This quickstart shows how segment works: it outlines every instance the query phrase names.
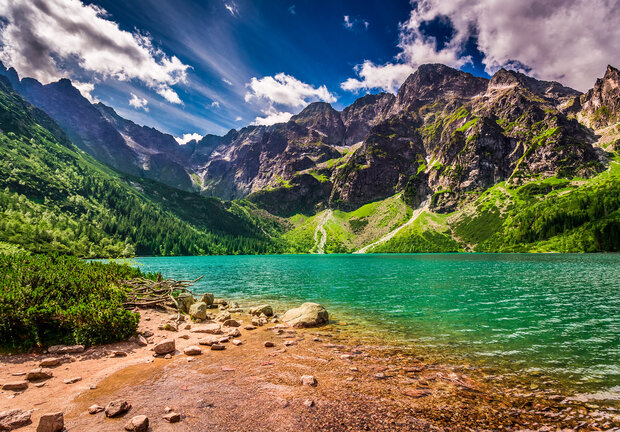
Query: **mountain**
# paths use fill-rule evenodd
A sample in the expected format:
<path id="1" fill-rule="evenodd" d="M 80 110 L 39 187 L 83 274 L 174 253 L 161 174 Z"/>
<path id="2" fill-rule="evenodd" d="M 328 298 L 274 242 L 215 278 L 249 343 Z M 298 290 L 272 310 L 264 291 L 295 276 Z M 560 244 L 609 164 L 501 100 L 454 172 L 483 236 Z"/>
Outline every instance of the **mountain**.
<path id="1" fill-rule="evenodd" d="M 0 212 L 0 241 L 18 245 L 25 249 L 37 252 L 59 252 L 88 257 L 140 255 L 265 253 L 279 251 L 279 224 L 272 218 L 260 216 L 261 212 L 248 204 L 223 202 L 176 189 L 148 179 L 123 175 L 107 167 L 78 149 L 61 129 L 46 113 L 30 104 L 14 91 L 8 79 L 0 77 Z"/>

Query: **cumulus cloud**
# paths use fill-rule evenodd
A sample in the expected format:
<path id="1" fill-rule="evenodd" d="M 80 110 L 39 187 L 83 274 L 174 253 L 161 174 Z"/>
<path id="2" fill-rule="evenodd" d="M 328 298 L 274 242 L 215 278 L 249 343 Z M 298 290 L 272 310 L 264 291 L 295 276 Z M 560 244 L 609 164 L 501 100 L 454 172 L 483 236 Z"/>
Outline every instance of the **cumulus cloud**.
<path id="1" fill-rule="evenodd" d="M 180 145 L 184 145 L 188 143 L 189 141 L 194 140 L 198 141 L 203 138 L 203 136 L 197 133 L 187 133 L 180 137 L 175 137 L 175 139 Z"/>
<path id="2" fill-rule="evenodd" d="M 274 76 L 267 76 L 260 79 L 253 77 L 247 86 L 249 89 L 245 96 L 246 103 L 255 100 L 265 100 L 277 104 L 293 107 L 301 107 L 306 105 L 311 101 L 315 101 L 320 100 L 331 103 L 337 100 L 335 96 L 330 93 L 324 85 L 317 88 L 302 82 L 291 76 L 284 73 L 280 73 Z"/>
<path id="3" fill-rule="evenodd" d="M 143 109 L 143 110 L 148 112 L 148 106 L 147 108 L 148 103 L 147 99 L 143 98 L 140 97 L 133 93 L 131 93 L 131 97 L 128 104 L 136 109 Z"/>
<path id="4" fill-rule="evenodd" d="M 289 112 L 282 112 L 274 110 L 269 111 L 271 112 L 267 112 L 265 117 L 257 117 L 252 123 L 252 125 L 260 125 L 267 126 L 279 123 L 284 123 L 289 121 L 293 114 Z"/>
<path id="5" fill-rule="evenodd" d="M 91 83 L 100 79 L 136 80 L 155 90 L 170 102 L 181 103 L 180 99 L 171 86 L 186 81 L 187 67 L 175 56 L 171 57 L 155 46 L 148 35 L 121 30 L 117 24 L 109 19 L 106 11 L 99 6 L 82 4 L 79 0 L 1 0 L 0 5 L 0 15 L 4 21 L 0 31 L 0 61 L 16 69 L 21 76 L 33 77 L 45 83 L 68 77 L 82 82 L 86 76 Z"/>
<path id="6" fill-rule="evenodd" d="M 273 76 L 267 76 L 259 79 L 254 76 L 246 86 L 249 90 L 245 96 L 245 101 L 257 103 L 265 116 L 256 118 L 252 124 L 259 125 L 269 125 L 288 121 L 293 114 L 289 110 L 303 107 L 311 102 L 322 101 L 332 103 L 337 101 L 336 97 L 328 91 L 327 86 L 314 87 L 284 73 L 280 73 Z"/>
<path id="7" fill-rule="evenodd" d="M 408 65 L 415 70 L 421 64 L 435 62 L 459 68 L 472 60 L 465 54 L 466 43 L 476 39 L 487 73 L 492 74 L 502 67 L 518 70 L 540 79 L 554 80 L 583 91 L 591 87 L 597 77 L 602 75 L 607 64 L 620 64 L 620 53 L 617 42 L 620 38 L 620 8 L 616 0 L 551 0 L 543 2 L 536 0 L 523 0 L 516 2 L 499 2 L 495 0 L 454 0 L 449 2 L 437 0 L 420 0 L 414 3 L 409 19 L 401 25 L 399 44 L 400 52 L 392 62 L 383 65 L 363 64 L 356 70 L 360 79 L 349 79 L 342 84 L 344 89 L 351 90 L 374 88 L 390 89 L 369 79 L 379 74 L 378 68 L 392 69 L 396 65 Z M 440 19 L 447 21 L 453 30 L 450 40 L 443 44 L 421 30 L 423 24 Z M 366 77 L 361 72 L 375 72 Z"/>
<path id="8" fill-rule="evenodd" d="M 376 65 L 367 60 L 362 65 L 357 65 L 355 69 L 359 79 L 350 78 L 341 84 L 341 88 L 348 91 L 367 90 L 378 88 L 395 93 L 404 81 L 415 69 L 408 64 L 396 64 Z"/>
<path id="9" fill-rule="evenodd" d="M 72 85 L 78 89 L 82 95 L 90 102 L 94 104 L 100 102 L 97 98 L 92 95 L 95 87 L 93 83 L 88 83 L 76 81 L 72 81 Z"/>

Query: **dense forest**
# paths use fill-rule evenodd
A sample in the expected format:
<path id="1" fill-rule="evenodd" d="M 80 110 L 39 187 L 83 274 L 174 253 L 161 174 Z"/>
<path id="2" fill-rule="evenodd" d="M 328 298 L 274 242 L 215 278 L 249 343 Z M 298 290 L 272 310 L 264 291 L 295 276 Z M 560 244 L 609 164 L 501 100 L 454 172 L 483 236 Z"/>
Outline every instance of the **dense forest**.
<path id="1" fill-rule="evenodd" d="M 0 168 L 0 241 L 15 244 L 33 252 L 58 252 L 84 257 L 148 255 L 243 254 L 278 252 L 282 248 L 278 233 L 280 228 L 276 221 L 259 215 L 258 210 L 249 203 L 224 203 L 219 200 L 180 191 L 153 181 L 123 176 L 96 161 L 74 146 L 48 116 L 22 99 L 4 78 L 0 77 Z"/>

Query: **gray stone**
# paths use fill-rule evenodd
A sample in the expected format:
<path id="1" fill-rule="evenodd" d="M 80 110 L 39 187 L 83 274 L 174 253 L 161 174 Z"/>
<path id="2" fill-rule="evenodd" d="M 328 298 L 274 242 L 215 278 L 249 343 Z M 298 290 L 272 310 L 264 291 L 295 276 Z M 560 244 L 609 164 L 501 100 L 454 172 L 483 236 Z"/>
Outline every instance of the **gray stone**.
<path id="1" fill-rule="evenodd" d="M 148 345 L 148 342 L 144 336 L 140 335 L 138 335 L 135 340 L 136 343 L 140 346 L 144 346 Z"/>
<path id="2" fill-rule="evenodd" d="M 224 311 L 217 315 L 217 316 L 215 319 L 215 321 L 224 323 L 223 322 L 231 320 L 231 315 L 229 312 L 225 311 Z"/>
<path id="3" fill-rule="evenodd" d="M 201 345 L 211 346 L 211 345 L 219 343 L 219 337 L 217 336 L 209 336 L 199 340 L 198 343 Z"/>
<path id="4" fill-rule="evenodd" d="M 222 332 L 220 324 L 214 323 L 210 323 L 212 324 L 207 324 L 195 327 L 190 330 L 190 332 L 195 333 L 217 334 L 221 334 L 224 332 Z"/>
<path id="5" fill-rule="evenodd" d="M 141 432 L 147 432 L 149 427 L 149 420 L 147 416 L 143 415 L 139 415 L 132 418 L 124 427 L 126 431 Z"/>
<path id="6" fill-rule="evenodd" d="M 131 405 L 127 401 L 121 400 L 116 400 L 109 403 L 105 408 L 105 415 L 108 417 L 115 417 L 125 413 L 131 409 Z"/>
<path id="7" fill-rule="evenodd" d="M 180 312 L 188 313 L 190 309 L 190 307 L 194 304 L 195 300 L 193 296 L 189 293 L 182 293 L 176 298 L 179 308 Z"/>
<path id="8" fill-rule="evenodd" d="M 237 328 L 233 328 L 227 332 L 227 335 L 231 337 L 237 337 L 241 336 L 241 333 L 239 329 Z"/>
<path id="9" fill-rule="evenodd" d="M 286 312 L 281 320 L 290 326 L 297 327 L 312 327 L 327 323 L 329 321 L 329 317 L 328 313 L 324 307 L 316 303 L 303 303 L 300 307 L 292 309 Z"/>
<path id="10" fill-rule="evenodd" d="M 220 350 L 224 350 L 227 348 L 224 345 L 217 343 L 211 345 L 211 350 L 215 350 L 216 351 Z"/>
<path id="11" fill-rule="evenodd" d="M 202 296 L 201 301 L 208 305 L 208 306 L 213 304 L 215 299 L 214 294 L 212 293 L 204 293 Z"/>
<path id="12" fill-rule="evenodd" d="M 80 377 L 72 377 L 74 378 L 65 379 L 62 381 L 66 384 L 72 384 L 80 381 L 83 379 Z"/>
<path id="13" fill-rule="evenodd" d="M 48 353 L 53 354 L 71 354 L 80 353 L 84 351 L 86 346 L 82 345 L 75 345 L 71 346 L 59 345 L 55 345 L 57 346 L 52 346 L 48 348 Z"/>
<path id="14" fill-rule="evenodd" d="M 160 342 L 154 346 L 154 352 L 157 354 L 165 354 L 169 353 L 174 352 L 176 348 L 175 345 L 175 341 L 172 339 L 167 339 Z"/>
<path id="15" fill-rule="evenodd" d="M 0 431 L 10 431 L 31 424 L 31 412 L 18 409 L 11 409 L 4 411 L 0 412 Z"/>
<path id="16" fill-rule="evenodd" d="M 273 316 L 273 310 L 271 306 L 266 304 L 264 304 L 251 308 L 250 307 L 249 313 L 252 315 L 261 316 L 259 315 L 263 314 L 266 316 Z"/>
<path id="17" fill-rule="evenodd" d="M 241 324 L 237 321 L 233 319 L 228 319 L 223 321 L 223 326 L 228 327 L 239 327 L 240 325 Z"/>
<path id="18" fill-rule="evenodd" d="M 104 407 L 100 405 L 94 404 L 95 405 L 91 405 L 88 409 L 89 414 L 93 415 L 103 411 L 104 409 Z"/>
<path id="19" fill-rule="evenodd" d="M 61 357 L 49 357 L 51 358 L 46 358 L 42 360 L 39 364 L 40 367 L 44 368 L 57 366 L 63 363 L 65 359 Z"/>
<path id="20" fill-rule="evenodd" d="M 45 414 L 40 418 L 38 426 L 35 432 L 61 432 L 64 428 L 64 417 L 62 412 L 58 412 L 52 413 Z"/>
<path id="21" fill-rule="evenodd" d="M 192 304 L 189 309 L 189 314 L 192 318 L 197 319 L 203 320 L 207 318 L 207 307 L 206 303 L 202 302 L 198 302 L 193 304 Z"/>

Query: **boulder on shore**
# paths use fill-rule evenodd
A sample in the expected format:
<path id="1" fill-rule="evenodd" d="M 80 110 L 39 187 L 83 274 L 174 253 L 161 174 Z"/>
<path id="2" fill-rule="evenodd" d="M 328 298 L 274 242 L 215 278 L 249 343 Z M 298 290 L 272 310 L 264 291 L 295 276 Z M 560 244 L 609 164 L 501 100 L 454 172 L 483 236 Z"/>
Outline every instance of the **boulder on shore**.
<path id="1" fill-rule="evenodd" d="M 163 340 L 163 341 L 154 346 L 154 352 L 157 354 L 165 354 L 169 353 L 174 352 L 176 348 L 174 339 L 166 339 L 168 340 Z"/>
<path id="2" fill-rule="evenodd" d="M 193 296 L 189 293 L 181 293 L 177 298 L 178 307 L 181 312 L 183 312 L 188 313 L 191 306 L 194 304 L 195 300 Z"/>
<path id="3" fill-rule="evenodd" d="M 193 304 L 192 304 L 189 309 L 189 314 L 192 318 L 196 319 L 205 320 L 207 317 L 207 307 L 206 303 L 202 302 L 198 302 Z"/>
<path id="4" fill-rule="evenodd" d="M 260 316 L 262 313 L 266 316 L 273 316 L 273 310 L 271 306 L 266 304 L 264 304 L 249 309 L 250 316 L 251 315 Z"/>
<path id="5" fill-rule="evenodd" d="M 308 302 L 301 305 L 300 307 L 289 310 L 281 318 L 283 322 L 293 327 L 312 327 L 327 323 L 329 320 L 329 316 L 327 310 L 322 305 Z"/>
<path id="6" fill-rule="evenodd" d="M 214 294 L 212 293 L 204 293 L 202 296 L 201 301 L 205 303 L 205 304 L 209 306 L 213 304 L 215 299 Z"/>

